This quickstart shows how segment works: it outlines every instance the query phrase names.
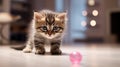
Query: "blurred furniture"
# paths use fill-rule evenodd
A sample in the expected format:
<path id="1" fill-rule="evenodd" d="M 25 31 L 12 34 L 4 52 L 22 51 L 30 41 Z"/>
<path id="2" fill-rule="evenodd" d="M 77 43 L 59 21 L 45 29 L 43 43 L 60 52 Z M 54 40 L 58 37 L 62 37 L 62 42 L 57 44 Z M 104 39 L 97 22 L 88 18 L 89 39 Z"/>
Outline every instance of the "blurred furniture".
<path id="1" fill-rule="evenodd" d="M 9 12 L 10 8 L 10 1 L 12 0 L 0 0 L 0 13 L 1 11 L 4 12 Z"/>
<path id="2" fill-rule="evenodd" d="M 33 15 L 33 11 L 32 6 L 33 0 L 11 0 L 11 4 L 10 7 L 11 5 L 10 12 L 12 15 L 17 15 L 21 16 L 21 19 L 18 20 L 14 22 L 10 25 L 10 39 L 11 43 L 21 43 L 26 41 L 27 37 L 27 29 L 29 25 L 29 24 L 31 21 L 33 16 L 31 15 Z"/>
<path id="3" fill-rule="evenodd" d="M 9 27 L 10 23 L 20 18 L 21 17 L 16 16 L 12 16 L 12 15 L 8 13 L 3 12 L 1 13 L 0 14 L 0 44 L 5 44 L 9 42 Z"/>

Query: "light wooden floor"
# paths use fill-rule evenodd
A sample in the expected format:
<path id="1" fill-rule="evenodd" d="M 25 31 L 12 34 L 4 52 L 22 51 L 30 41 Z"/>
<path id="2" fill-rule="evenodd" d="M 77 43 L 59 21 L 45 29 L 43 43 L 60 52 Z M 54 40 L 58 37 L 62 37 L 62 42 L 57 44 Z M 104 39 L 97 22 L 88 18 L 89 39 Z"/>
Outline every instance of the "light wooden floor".
<path id="1" fill-rule="evenodd" d="M 82 45 L 74 45 L 76 46 L 72 45 L 66 46 L 63 45 L 61 49 L 62 49 L 63 53 L 64 54 L 59 56 L 51 55 L 48 53 L 45 55 L 36 55 L 33 53 L 23 53 L 22 51 L 18 51 L 11 48 L 9 47 L 11 46 L 0 46 L 0 67 L 120 67 L 120 47 L 118 46 L 103 46 L 104 44 L 101 46 L 97 44 L 91 45 L 87 44 L 90 46 Z M 78 65 L 76 66 L 71 64 L 71 62 L 69 60 L 69 54 L 74 51 L 77 51 L 81 53 L 83 56 L 82 62 Z M 96 46 L 97 45 L 99 46 Z"/>

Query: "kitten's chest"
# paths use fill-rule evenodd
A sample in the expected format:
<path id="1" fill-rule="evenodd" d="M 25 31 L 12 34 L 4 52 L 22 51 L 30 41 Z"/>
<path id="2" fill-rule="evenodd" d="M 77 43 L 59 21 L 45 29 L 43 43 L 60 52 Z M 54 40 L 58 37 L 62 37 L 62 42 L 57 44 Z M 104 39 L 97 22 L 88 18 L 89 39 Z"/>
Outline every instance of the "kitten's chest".
<path id="1" fill-rule="evenodd" d="M 34 39 L 40 41 L 40 42 L 44 42 L 46 44 L 50 44 L 50 43 L 52 40 L 46 38 L 38 33 L 37 32 L 34 36 Z"/>

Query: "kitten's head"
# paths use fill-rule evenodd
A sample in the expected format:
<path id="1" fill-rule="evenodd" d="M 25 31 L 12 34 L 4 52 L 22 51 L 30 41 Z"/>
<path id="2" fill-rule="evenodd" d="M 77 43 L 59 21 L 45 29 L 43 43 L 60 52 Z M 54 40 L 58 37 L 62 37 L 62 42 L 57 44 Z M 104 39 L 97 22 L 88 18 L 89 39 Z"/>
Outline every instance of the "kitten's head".
<path id="1" fill-rule="evenodd" d="M 49 39 L 56 38 L 54 37 L 61 36 L 65 28 L 66 14 L 67 13 L 60 13 L 54 12 L 47 10 L 43 10 L 45 11 L 38 12 L 34 12 L 35 25 L 36 31 L 36 32 L 41 34 L 43 36 Z"/>

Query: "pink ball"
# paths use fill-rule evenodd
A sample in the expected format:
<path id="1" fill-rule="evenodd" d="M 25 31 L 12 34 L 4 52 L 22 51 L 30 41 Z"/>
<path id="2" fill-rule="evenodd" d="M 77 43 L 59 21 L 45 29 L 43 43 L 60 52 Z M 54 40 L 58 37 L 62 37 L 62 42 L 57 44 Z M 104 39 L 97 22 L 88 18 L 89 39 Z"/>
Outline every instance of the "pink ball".
<path id="1" fill-rule="evenodd" d="M 82 58 L 82 55 L 78 52 L 72 52 L 70 55 L 70 60 L 73 64 L 77 64 L 81 62 Z"/>

